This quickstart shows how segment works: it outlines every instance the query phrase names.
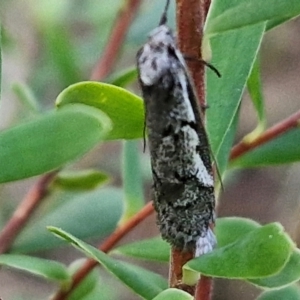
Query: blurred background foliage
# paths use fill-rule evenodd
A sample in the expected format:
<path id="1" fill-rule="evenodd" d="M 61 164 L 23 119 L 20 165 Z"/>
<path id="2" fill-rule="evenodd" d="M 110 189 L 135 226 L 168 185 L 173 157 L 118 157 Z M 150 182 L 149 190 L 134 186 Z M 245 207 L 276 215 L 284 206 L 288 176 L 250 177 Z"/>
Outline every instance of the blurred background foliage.
<path id="1" fill-rule="evenodd" d="M 87 80 L 108 39 L 114 19 L 123 2 L 122 0 L 105 1 L 53 0 L 0 0 L 0 17 L 2 29 L 2 97 L 0 107 L 0 129 L 6 128 L 23 120 L 33 118 L 36 113 L 53 108 L 55 99 L 62 89 L 75 82 Z M 219 216 L 230 216 L 234 215 L 252 218 L 260 222 L 280 221 L 295 239 L 299 239 L 296 231 L 299 213 L 295 208 L 299 200 L 299 186 L 300 168 L 298 164 L 259 169 L 233 171 L 225 183 L 225 189 L 220 201 Z M 299 83 L 300 63 L 299 57 L 300 41 L 300 20 L 294 20 L 267 33 L 263 43 L 261 54 L 263 91 L 265 96 L 268 125 L 272 125 L 299 109 L 300 87 Z M 133 65 L 136 52 L 148 33 L 157 23 L 161 8 L 161 1 L 150 1 L 146 0 L 129 31 L 118 61 L 115 66 L 116 73 Z M 6 300 L 44 299 L 58 287 L 26 274 L 1 269 L 0 280 L 0 297 Z M 111 185 L 117 187 L 121 186 L 121 154 L 119 141 L 102 145 L 85 156 L 74 168 L 98 168 L 110 174 L 113 179 Z M 0 185 L 0 225 L 4 224 L 36 178 Z M 232 281 L 224 283 L 217 279 L 215 299 L 232 299 L 232 287 L 237 299 L 253 299 L 257 293 L 256 289 L 241 282 Z M 242 105 L 240 120 L 240 127 L 237 140 L 255 127 L 256 117 L 249 97 L 245 95 Z M 54 251 L 40 252 L 40 256 L 59 260 L 69 264 L 80 255 L 69 248 Z M 153 236 L 157 231 L 153 216 L 125 239 L 134 241 L 137 237 Z M 43 217 L 42 213 L 50 206 L 57 207 L 62 196 L 67 201 L 71 194 L 67 196 L 58 191 L 51 195 L 52 200 L 44 203 L 32 224 Z M 151 180 L 148 155 L 142 154 L 141 165 L 146 186 L 145 195 L 149 201 Z M 102 299 L 133 299 L 132 295 L 114 280 L 114 295 L 102 290 L 107 295 Z M 36 111 L 26 107 L 13 87 L 16 83 L 25 86 L 29 96 L 36 107 Z M 148 263 L 147 267 L 167 273 L 167 265 Z M 105 286 L 110 284 L 111 280 L 106 273 L 101 278 Z M 132 85 L 131 89 L 137 92 L 136 86 Z M 81 197 L 78 191 L 75 196 Z M 170 23 L 174 25 L 174 17 Z"/>

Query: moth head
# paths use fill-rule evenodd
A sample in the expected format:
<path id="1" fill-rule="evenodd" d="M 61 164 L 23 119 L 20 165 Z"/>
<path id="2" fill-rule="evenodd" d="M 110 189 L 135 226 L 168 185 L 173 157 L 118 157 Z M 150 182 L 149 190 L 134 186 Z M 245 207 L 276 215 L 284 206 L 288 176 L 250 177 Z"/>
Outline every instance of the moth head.
<path id="1" fill-rule="evenodd" d="M 164 45 L 170 44 L 174 44 L 175 39 L 172 29 L 167 26 L 168 25 L 163 24 L 151 31 L 149 35 L 149 41 L 151 44 Z"/>
<path id="2" fill-rule="evenodd" d="M 140 80 L 144 86 L 149 86 L 157 84 L 162 77 L 169 72 L 171 65 L 170 49 L 176 49 L 175 41 L 172 30 L 167 26 L 163 24 L 156 28 L 150 33 L 148 41 L 139 51 L 137 55 L 137 63 L 139 74 Z"/>

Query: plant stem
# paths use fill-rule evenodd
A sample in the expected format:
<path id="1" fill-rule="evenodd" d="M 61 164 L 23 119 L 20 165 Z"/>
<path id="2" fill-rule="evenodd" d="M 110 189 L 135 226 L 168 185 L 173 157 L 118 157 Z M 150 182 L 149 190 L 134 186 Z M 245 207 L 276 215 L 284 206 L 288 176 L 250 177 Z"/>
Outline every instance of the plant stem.
<path id="1" fill-rule="evenodd" d="M 96 64 L 92 72 L 91 80 L 99 81 L 106 77 L 111 71 L 116 61 L 127 32 L 141 4 L 141 0 L 128 0 L 120 10 L 116 17 L 110 37 L 104 50 L 99 60 Z"/>
<path id="2" fill-rule="evenodd" d="M 212 279 L 211 277 L 207 277 L 203 275 L 201 275 L 201 277 L 198 283 L 196 288 L 195 299 L 211 299 L 212 295 L 211 296 L 212 290 Z"/>
<path id="3" fill-rule="evenodd" d="M 100 251 L 106 252 L 110 251 L 116 244 L 118 242 L 128 233 L 145 219 L 152 214 L 154 210 L 152 202 L 150 202 L 142 208 L 139 212 L 117 228 L 99 247 Z M 71 287 L 68 290 L 62 289 L 51 299 L 53 300 L 65 300 L 70 294 L 82 281 L 95 266 L 99 265 L 99 263 L 91 259 L 87 259 L 82 267 L 73 275 Z"/>
<path id="4" fill-rule="evenodd" d="M 185 56 L 197 58 L 201 58 L 201 47 L 203 36 L 203 31 L 205 19 L 210 5 L 210 0 L 177 0 L 177 7 L 176 11 L 177 25 L 178 44 L 181 51 Z M 183 286 L 181 282 L 182 278 L 182 268 L 185 263 L 194 257 L 194 252 L 181 252 L 175 249 L 172 249 L 170 265 L 170 273 L 169 275 L 170 285 L 174 287 L 179 287 L 194 296 L 195 291 L 195 287 L 191 286 Z M 187 60 L 188 68 L 194 84 L 196 93 L 201 107 L 205 107 L 206 102 L 205 91 L 204 64 L 195 63 L 195 60 Z M 202 276 L 197 285 L 195 297 L 196 300 L 207 300 L 211 299 L 211 290 L 212 282 L 211 278 L 205 277 Z"/>
<path id="5" fill-rule="evenodd" d="M 195 91 L 198 97 L 201 107 L 205 107 L 205 92 L 204 69 L 204 64 L 197 61 L 201 54 L 201 46 L 203 35 L 203 30 L 205 18 L 205 5 L 203 1 L 195 0 L 177 0 L 177 7 L 176 11 L 177 27 L 178 44 L 179 48 L 184 56 L 190 57 L 196 59 L 188 59 L 186 62 L 195 87 Z"/>
<path id="6" fill-rule="evenodd" d="M 195 291 L 195 286 L 191 286 L 185 285 L 182 284 L 182 266 L 194 257 L 194 252 L 184 252 L 179 250 L 175 248 L 172 248 L 171 251 L 170 263 L 169 278 L 169 286 L 173 288 L 177 288 L 185 291 L 192 295 L 194 295 Z"/>
<path id="7" fill-rule="evenodd" d="M 40 178 L 31 188 L 23 200 L 19 205 L 10 219 L 2 230 L 0 234 L 0 253 L 3 253 L 9 250 L 15 239 L 24 227 L 27 222 L 32 214 L 46 196 L 48 192 L 48 188 L 49 184 L 53 179 L 56 175 L 58 171 L 54 171 L 47 174 Z"/>
<path id="8" fill-rule="evenodd" d="M 300 109 L 299 111 L 278 123 L 268 129 L 258 137 L 250 142 L 246 143 L 244 139 L 232 148 L 230 156 L 230 160 L 233 160 L 239 157 L 253 149 L 274 139 L 284 133 L 294 128 L 299 127 L 300 123 Z"/>

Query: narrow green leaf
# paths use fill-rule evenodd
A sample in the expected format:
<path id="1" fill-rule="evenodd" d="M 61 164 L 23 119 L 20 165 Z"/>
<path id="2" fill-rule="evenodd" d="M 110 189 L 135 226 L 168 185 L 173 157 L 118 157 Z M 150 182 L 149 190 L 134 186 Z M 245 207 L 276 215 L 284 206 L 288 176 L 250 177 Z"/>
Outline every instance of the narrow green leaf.
<path id="1" fill-rule="evenodd" d="M 123 207 L 123 195 L 122 191 L 116 188 L 105 188 L 79 194 L 74 194 L 64 193 L 63 196 L 56 200 L 62 203 L 48 214 L 43 213 L 43 218 L 39 215 L 37 219 L 31 221 L 17 238 L 12 248 L 12 251 L 21 253 L 37 251 L 55 248 L 65 244 L 60 240 L 50 235 L 45 226 L 53 225 L 69 231 L 81 238 L 90 238 L 94 237 L 103 238 L 113 231 L 116 227 L 122 215 Z M 68 201 L 67 196 L 72 198 Z"/>
<path id="2" fill-rule="evenodd" d="M 77 248 L 82 251 L 88 256 L 98 261 L 104 267 L 115 276 L 122 282 L 130 288 L 136 293 L 146 299 L 152 299 L 156 296 L 162 291 L 167 288 L 167 282 L 159 275 L 146 270 L 140 267 L 135 266 L 128 263 L 122 262 L 114 259 L 97 249 L 91 246 L 76 238 L 70 234 L 58 228 L 52 227 L 47 228 L 55 234 L 70 243 Z"/>
<path id="3" fill-rule="evenodd" d="M 237 168 L 247 168 L 260 167 L 264 166 L 273 165 L 286 164 L 295 162 L 300 161 L 300 128 L 295 128 L 263 145 L 254 149 L 254 150 L 248 152 L 242 156 L 236 159 L 231 162 L 230 167 Z"/>
<path id="4" fill-rule="evenodd" d="M 106 174 L 97 170 L 89 169 L 90 170 L 74 171 L 63 171 L 58 174 L 52 183 L 52 187 L 56 187 L 64 189 L 77 190 L 87 190 L 94 189 L 101 184 L 105 183 L 109 180 L 109 176 Z"/>
<path id="5" fill-rule="evenodd" d="M 33 92 L 29 87 L 28 85 L 20 83 L 15 83 L 12 87 L 12 89 L 20 101 L 30 112 L 34 114 L 38 114 L 40 110 L 39 104 L 33 93 Z"/>
<path id="6" fill-rule="evenodd" d="M 241 279 L 266 277 L 278 273 L 284 266 L 288 260 L 294 247 L 293 243 L 286 233 L 285 234 L 281 225 L 277 223 L 272 223 L 253 230 L 235 242 L 221 248 L 219 248 L 210 253 L 192 260 L 187 263 L 184 268 L 196 271 L 209 276 L 217 277 Z"/>
<path id="7" fill-rule="evenodd" d="M 124 255 L 142 259 L 158 261 L 164 262 L 168 262 L 169 260 L 170 247 L 168 243 L 164 241 L 159 237 L 147 239 L 144 240 L 128 244 L 121 246 L 113 250 L 111 253 Z"/>
<path id="8" fill-rule="evenodd" d="M 135 214 L 144 206 L 143 184 L 140 159 L 140 153 L 138 147 L 137 141 L 124 141 L 123 146 L 123 184 L 125 196 L 125 209 L 123 217 L 123 222 Z"/>
<path id="9" fill-rule="evenodd" d="M 53 170 L 83 155 L 98 143 L 111 128 L 109 119 L 101 112 L 93 108 L 82 105 L 73 105 L 58 112 L 51 112 L 30 122 L 0 132 L 0 163 L 1 167 L 0 178 L 0 183 L 26 178 Z"/>
<path id="10" fill-rule="evenodd" d="M 258 297 L 257 300 L 299 300 L 300 298 L 300 291 L 298 287 L 296 286 L 291 286 L 278 290 L 269 291 L 265 292 Z"/>
<path id="11" fill-rule="evenodd" d="M 300 14 L 300 2 L 297 0 L 290 0 L 288 3 L 284 1 L 280 0 L 266 0 L 262 2 L 261 0 L 256 0 L 246 1 L 242 0 L 237 6 L 232 6 L 222 13 L 210 21 L 207 27 L 207 33 L 212 34 L 218 33 L 256 24 L 267 21 L 277 20 L 281 18 L 292 18 Z"/>
<path id="12" fill-rule="evenodd" d="M 228 32 L 214 36 L 211 40 L 211 46 L 213 59 L 211 63 L 221 72 L 223 78 L 218 78 L 212 71 L 207 71 L 207 96 L 209 108 L 206 112 L 207 118 L 207 129 L 212 150 L 216 159 L 221 174 L 223 174 L 226 168 L 229 154 L 235 134 L 241 97 L 253 64 L 258 52 L 265 28 L 264 24 L 259 24 Z M 234 62 L 231 58 L 234 57 Z"/>
<path id="13" fill-rule="evenodd" d="M 300 250 L 296 249 L 292 254 L 289 259 L 289 260 L 281 271 L 277 274 L 276 275 L 264 278 L 249 280 L 252 283 L 261 287 L 266 288 L 277 288 L 286 286 L 299 280 L 300 278 Z"/>
<path id="14" fill-rule="evenodd" d="M 105 138 L 110 140 L 117 139 L 134 139 L 143 137 L 144 115 L 144 108 L 142 99 L 122 88 L 112 85 L 96 82 L 82 82 L 70 86 L 63 91 L 58 97 L 55 104 L 59 107 L 72 103 L 81 103 L 86 105 L 95 107 L 104 112 L 110 117 L 114 126 L 111 132 Z"/>
<path id="15" fill-rule="evenodd" d="M 153 299 L 154 300 L 190 300 L 194 299 L 191 295 L 181 290 L 173 288 L 171 288 L 162 292 Z"/>
<path id="16" fill-rule="evenodd" d="M 76 64 L 77 62 L 76 57 L 74 51 L 74 45 L 71 44 L 69 34 L 64 26 L 61 26 L 61 24 L 53 24 L 50 26 L 46 26 L 43 31 L 45 47 L 49 58 L 52 62 L 53 70 L 59 78 L 62 86 L 67 86 L 75 82 L 80 81 L 81 77 L 80 70 Z"/>
<path id="17" fill-rule="evenodd" d="M 113 74 L 111 78 L 108 79 L 108 83 L 109 83 L 116 86 L 123 87 L 124 87 L 131 83 L 135 80 L 137 79 L 137 71 L 136 67 L 131 67 L 131 68 L 124 70 L 123 71 L 116 74 Z"/>
<path id="18" fill-rule="evenodd" d="M 256 110 L 259 122 L 259 127 L 261 131 L 265 129 L 266 122 L 265 109 L 264 100 L 262 90 L 260 71 L 260 65 L 259 58 L 257 57 L 254 64 L 252 68 L 252 70 L 247 82 L 247 88 L 254 106 Z"/>
<path id="19" fill-rule="evenodd" d="M 38 258 L 30 256 L 9 254 L 2 254 L 0 257 L 0 265 L 14 268 L 28 272 L 47 279 L 48 280 L 61 282 L 59 283 L 63 285 L 67 284 L 72 280 L 66 268 L 63 264 L 53 261 L 45 259 Z"/>

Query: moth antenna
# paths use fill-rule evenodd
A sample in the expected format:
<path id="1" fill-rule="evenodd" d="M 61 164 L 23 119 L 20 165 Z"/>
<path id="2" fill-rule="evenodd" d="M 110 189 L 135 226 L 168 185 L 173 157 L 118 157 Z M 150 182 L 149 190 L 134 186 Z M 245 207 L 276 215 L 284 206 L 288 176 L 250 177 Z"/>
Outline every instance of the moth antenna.
<path id="1" fill-rule="evenodd" d="M 167 0 L 162 16 L 160 22 L 159 21 L 159 26 L 162 25 L 166 24 L 167 22 L 167 12 L 169 7 L 170 1 L 171 0 Z"/>

